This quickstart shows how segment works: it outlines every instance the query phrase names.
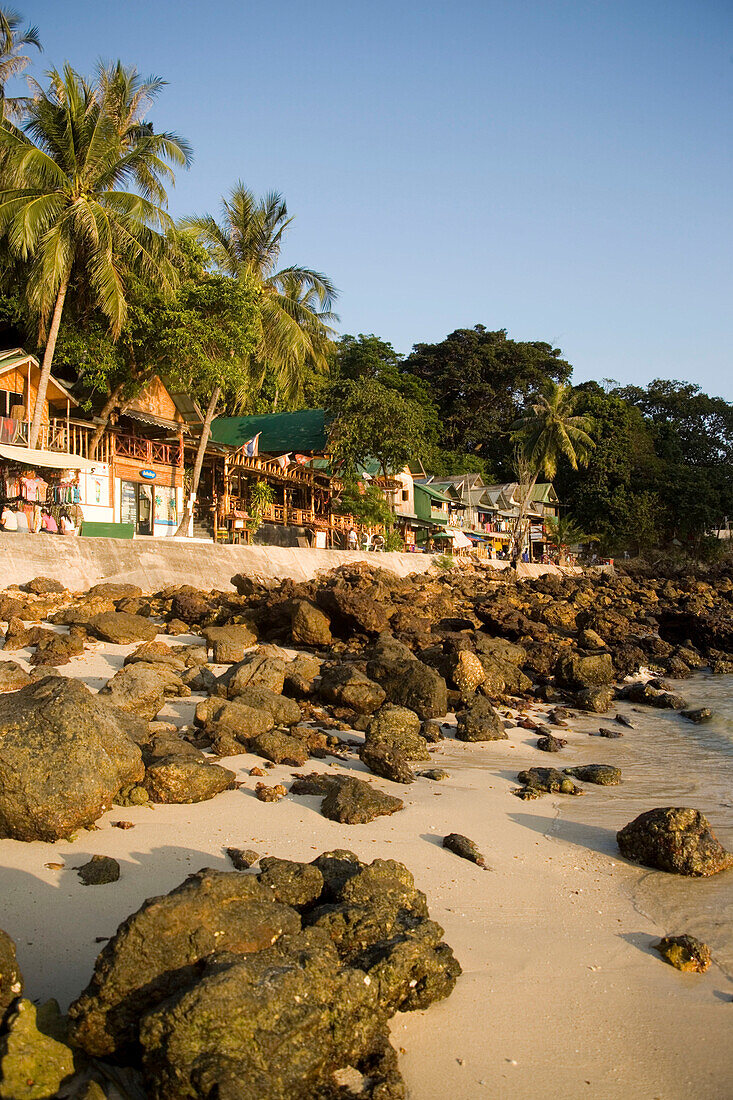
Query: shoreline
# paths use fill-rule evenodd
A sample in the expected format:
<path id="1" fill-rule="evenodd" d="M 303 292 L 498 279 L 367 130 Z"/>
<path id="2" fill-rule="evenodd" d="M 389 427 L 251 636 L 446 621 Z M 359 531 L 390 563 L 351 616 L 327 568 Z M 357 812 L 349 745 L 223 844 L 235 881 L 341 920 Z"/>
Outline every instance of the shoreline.
<path id="1" fill-rule="evenodd" d="M 532 803 L 521 802 L 509 794 L 522 767 L 610 762 L 634 753 L 634 732 L 616 743 L 587 738 L 582 731 L 604 722 L 603 716 L 585 715 L 569 724 L 574 737 L 556 761 L 534 747 L 537 735 L 517 727 L 508 730 L 509 740 L 480 745 L 443 740 L 431 755 L 452 777 L 440 784 L 421 779 L 408 788 L 379 779 L 379 787 L 404 799 L 407 808 L 396 818 L 384 817 L 362 826 L 342 826 L 319 815 L 316 798 L 288 798 L 274 805 L 258 802 L 248 769 L 260 759 L 248 754 L 222 760 L 246 786 L 201 804 L 114 808 L 100 819 L 98 829 L 54 844 L 0 840 L 3 927 L 15 939 L 30 998 L 56 996 L 63 1005 L 85 987 L 102 942 L 146 897 L 166 892 L 203 865 L 231 871 L 224 849 L 231 844 L 286 858 L 307 860 L 336 847 L 352 849 L 361 859 L 394 858 L 408 865 L 465 972 L 451 996 L 425 1011 L 396 1016 L 391 1031 L 411 1100 L 437 1100 L 448 1093 L 462 1100 L 485 1094 L 515 1100 L 534 1094 L 548 1100 L 579 1096 L 724 1099 L 733 1075 L 733 1052 L 710 1039 L 729 1025 L 733 984 L 715 964 L 706 975 L 683 975 L 663 963 L 648 944 L 673 930 L 638 912 L 634 889 L 650 872 L 626 863 L 614 849 L 613 830 L 582 821 L 595 806 L 603 817 L 619 789 L 586 787 L 583 799 L 547 795 Z M 63 674 L 83 679 L 94 690 L 114 673 L 134 646 L 99 645 L 64 666 Z M 73 869 L 97 853 L 120 860 L 121 880 L 105 887 L 83 887 Z M 454 830 L 475 840 L 492 870 L 484 871 L 441 848 L 442 837 Z M 169 700 L 158 718 L 187 723 L 200 696 Z M 313 770 L 343 769 L 372 778 L 359 761 L 310 760 Z M 268 783 L 289 780 L 294 769 L 283 765 L 267 770 Z M 649 805 L 669 804 L 661 774 L 656 798 Z M 122 832 L 109 822 L 124 819 L 136 827 Z M 11 655 L 29 668 L 25 650 Z M 530 704 L 527 709 L 545 714 L 549 706 Z M 635 815 L 624 812 L 617 828 Z"/>

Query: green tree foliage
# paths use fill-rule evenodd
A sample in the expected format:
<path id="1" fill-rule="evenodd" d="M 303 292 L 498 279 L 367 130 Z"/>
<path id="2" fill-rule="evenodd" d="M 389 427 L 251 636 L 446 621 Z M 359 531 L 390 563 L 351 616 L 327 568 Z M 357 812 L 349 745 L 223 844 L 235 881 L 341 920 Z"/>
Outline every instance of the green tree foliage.
<path id="1" fill-rule="evenodd" d="M 725 516 L 733 515 L 733 404 L 721 398 L 708 396 L 696 384 L 655 379 L 646 389 L 630 386 L 614 392 L 641 413 L 659 459 L 644 487 L 664 503 L 659 510 L 657 520 L 661 536 L 666 542 L 675 537 L 687 545 L 697 547 L 708 533 L 721 528 Z"/>
<path id="2" fill-rule="evenodd" d="M 652 441 L 640 411 L 626 402 L 615 392 L 606 393 L 596 382 L 587 382 L 575 388 L 575 408 L 589 423 L 588 432 L 595 445 L 590 454 L 586 465 L 575 471 L 568 464 L 561 464 L 554 481 L 556 490 L 563 503 L 586 529 L 597 533 L 602 546 L 609 553 L 619 548 L 633 525 L 633 487 L 646 484 L 655 476 L 658 464 Z"/>
<path id="3" fill-rule="evenodd" d="M 0 124 L 4 124 L 11 120 L 16 120 L 21 117 L 28 104 L 27 97 L 7 97 L 5 91 L 6 85 L 9 80 L 20 75 L 28 66 L 30 59 L 23 51 L 30 45 L 41 51 L 41 47 L 38 28 L 34 25 L 22 29 L 22 17 L 12 9 L 0 8 Z"/>
<path id="4" fill-rule="evenodd" d="M 572 368 L 562 357 L 559 350 L 544 342 L 519 342 L 508 338 L 505 330 L 489 331 L 481 324 L 471 329 L 458 329 L 438 344 L 416 344 L 412 353 L 405 361 L 404 368 L 429 386 L 437 407 L 443 433 L 441 442 L 447 451 L 478 455 L 498 477 L 511 477 L 512 449 L 508 431 L 523 409 L 537 396 L 548 380 L 565 384 L 571 376 Z"/>
<path id="5" fill-rule="evenodd" d="M 165 211 L 167 186 L 175 179 L 171 165 L 186 166 L 191 156 L 187 144 L 173 133 L 155 133 L 144 117 L 163 84 L 158 78 L 142 80 L 135 70 L 118 65 L 100 68 L 94 82 L 85 80 L 69 66 L 48 73 L 48 89 L 37 88 L 28 103 L 22 132 L 7 126 L 0 127 L 0 231 L 5 233 L 10 254 L 28 264 L 27 300 L 46 342 L 29 443 L 35 447 L 66 296 L 73 274 L 84 285 L 90 299 L 106 320 L 114 339 L 119 336 L 125 321 L 127 281 L 131 272 L 172 292 L 176 281 L 164 232 L 172 225 Z"/>
<path id="6" fill-rule="evenodd" d="M 332 352 L 333 323 L 338 319 L 330 310 L 337 293 L 328 276 L 298 265 L 276 270 L 284 234 L 292 222 L 282 195 L 273 192 L 258 200 L 240 181 L 222 203 L 222 214 L 219 223 L 210 215 L 189 217 L 181 222 L 181 228 L 195 236 L 206 248 L 216 269 L 234 278 L 244 277 L 260 289 L 261 336 L 252 358 L 261 375 L 257 390 L 268 375 L 275 382 L 276 395 L 274 403 L 283 395 L 286 407 L 300 401 L 313 372 L 326 372 Z M 251 395 L 242 394 L 240 405 Z"/>
<path id="7" fill-rule="evenodd" d="M 329 410 L 332 416 L 329 448 L 335 462 L 347 472 L 352 472 L 370 459 L 376 459 L 383 474 L 398 473 L 409 463 L 421 457 L 430 441 L 422 406 L 415 401 L 404 397 L 375 379 L 368 379 L 364 381 L 345 383 L 339 388 L 338 399 Z"/>

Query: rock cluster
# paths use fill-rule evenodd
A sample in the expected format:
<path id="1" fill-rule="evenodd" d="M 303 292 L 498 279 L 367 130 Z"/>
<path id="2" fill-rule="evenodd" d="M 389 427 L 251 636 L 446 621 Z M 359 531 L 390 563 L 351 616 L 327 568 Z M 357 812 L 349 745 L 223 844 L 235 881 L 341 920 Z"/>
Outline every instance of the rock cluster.
<path id="1" fill-rule="evenodd" d="M 338 1096 L 343 1073 L 364 1074 L 366 1096 L 397 1100 L 405 1095 L 395 1053 L 389 1042 L 387 1023 L 396 1011 L 422 1010 L 450 994 L 461 970 L 406 866 L 388 859 L 364 864 L 352 853 L 338 849 L 305 864 L 271 857 L 261 860 L 259 875 L 201 870 L 166 895 L 150 899 L 122 923 L 97 960 L 91 982 L 69 1009 L 66 1072 L 73 1071 L 72 1050 L 141 1070 L 148 1096 L 166 1100 L 230 1095 L 261 1100 Z"/>

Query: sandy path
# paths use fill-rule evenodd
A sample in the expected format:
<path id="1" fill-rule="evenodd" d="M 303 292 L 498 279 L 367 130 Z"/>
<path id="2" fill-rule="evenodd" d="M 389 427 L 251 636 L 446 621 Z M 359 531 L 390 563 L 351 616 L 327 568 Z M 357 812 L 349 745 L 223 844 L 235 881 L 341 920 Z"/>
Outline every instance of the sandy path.
<path id="1" fill-rule="evenodd" d="M 224 761 L 247 785 L 199 805 L 115 808 L 99 822 L 99 829 L 54 845 L 0 840 L 0 925 L 14 937 L 30 997 L 56 996 L 64 1007 L 88 981 L 100 942 L 148 896 L 167 891 L 203 865 L 231 869 L 223 850 L 229 845 L 255 848 L 259 853 L 306 860 L 327 849 L 345 846 L 366 860 L 379 856 L 400 859 L 411 869 L 465 971 L 450 999 L 423 1012 L 396 1016 L 392 1029 L 411 1100 L 470 1100 L 484 1095 L 506 1100 L 580 1097 L 719 1100 L 730 1097 L 733 1078 L 733 987 L 715 966 L 704 976 L 682 975 L 662 963 L 647 945 L 661 934 L 684 930 L 659 928 L 634 910 L 629 890 L 643 872 L 618 861 L 611 828 L 567 822 L 558 830 L 558 798 L 521 802 L 509 794 L 520 767 L 615 760 L 614 744 L 569 735 L 576 751 L 559 759 L 535 750 L 533 735 L 515 727 L 508 742 L 466 746 L 446 739 L 433 757 L 452 777 L 440 784 L 421 779 L 409 788 L 379 780 L 379 786 L 406 799 L 405 811 L 365 826 L 343 826 L 320 816 L 315 798 L 286 799 L 278 804 L 262 804 L 254 797 L 253 757 L 245 755 Z M 98 646 L 60 670 L 96 688 L 114 672 L 132 646 Z M 96 853 L 112 855 L 121 862 L 121 881 L 104 887 L 83 887 L 73 869 Z M 442 837 L 455 830 L 476 840 L 492 869 L 485 872 L 440 848 Z M 189 720 L 198 697 L 172 701 L 163 713 L 181 724 Z M 588 788 L 583 801 L 613 800 L 614 789 Z M 279 766 L 268 772 L 268 781 L 288 780 L 293 769 Z M 588 718 L 573 724 L 574 730 L 596 728 L 599 721 Z M 119 818 L 136 826 L 123 832 L 109 824 Z M 328 770 L 329 761 L 312 761 L 314 770 Z M 358 761 L 344 766 L 364 772 Z"/>

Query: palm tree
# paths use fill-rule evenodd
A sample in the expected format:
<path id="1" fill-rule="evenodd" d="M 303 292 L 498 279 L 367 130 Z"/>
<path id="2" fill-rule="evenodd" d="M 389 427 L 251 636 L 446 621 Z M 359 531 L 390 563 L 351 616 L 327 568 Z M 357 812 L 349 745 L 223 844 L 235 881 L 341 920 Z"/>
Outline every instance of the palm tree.
<path id="1" fill-rule="evenodd" d="M 544 520 L 548 533 L 548 542 L 556 548 L 561 558 L 565 550 L 578 544 L 598 541 L 598 536 L 585 532 L 579 524 L 570 516 L 559 517 L 549 516 Z"/>
<path id="2" fill-rule="evenodd" d="M 38 318 L 40 335 L 46 342 L 28 445 L 36 447 L 59 326 L 73 272 L 107 321 L 113 338 L 118 338 L 126 316 L 126 279 L 134 271 L 169 292 L 176 283 L 165 234 L 173 225 L 166 211 L 166 185 L 175 182 L 171 165 L 188 166 L 191 156 L 187 143 L 172 133 L 156 134 L 143 117 L 163 84 L 158 78 L 142 79 L 135 70 L 118 65 L 100 69 L 95 82 L 86 81 L 69 66 L 50 72 L 47 92 L 36 86 L 21 131 L 0 128 L 0 232 L 6 232 L 10 253 L 29 263 L 27 297 L 32 314 Z"/>
<path id="3" fill-rule="evenodd" d="M 334 330 L 332 326 L 338 319 L 330 310 L 337 293 L 326 275 L 295 265 L 276 271 L 284 234 L 291 222 L 283 196 L 273 191 L 260 200 L 239 181 L 227 199 L 223 199 L 221 223 L 209 215 L 189 217 L 180 224 L 182 228 L 194 234 L 207 249 L 215 267 L 233 277 L 249 277 L 259 288 L 263 330 L 252 364 L 263 374 L 268 367 L 273 370 L 280 391 L 286 396 L 295 396 L 302 385 L 306 367 L 326 371 Z M 246 394 L 240 394 L 239 404 L 245 404 Z"/>
<path id="4" fill-rule="evenodd" d="M 513 542 L 513 560 L 518 560 L 525 537 L 526 518 L 535 486 L 540 475 L 551 481 L 556 474 L 558 463 L 564 456 L 574 470 L 586 463 L 595 444 L 589 433 L 591 426 L 589 418 L 575 414 L 577 396 L 571 387 L 549 381 L 543 394 L 539 395 L 528 411 L 510 427 L 517 449 L 518 466 L 525 472 L 520 477 L 521 491 L 519 516 L 516 521 Z"/>
<path id="5" fill-rule="evenodd" d="M 21 51 L 30 45 L 41 51 L 38 28 L 33 25 L 20 32 L 22 17 L 13 9 L 0 9 L 0 124 L 5 124 L 9 118 L 18 118 L 23 112 L 28 102 L 25 97 L 5 97 L 5 86 L 10 79 L 17 76 L 24 71 L 31 59 Z"/>

